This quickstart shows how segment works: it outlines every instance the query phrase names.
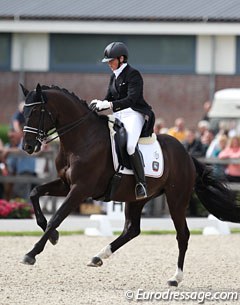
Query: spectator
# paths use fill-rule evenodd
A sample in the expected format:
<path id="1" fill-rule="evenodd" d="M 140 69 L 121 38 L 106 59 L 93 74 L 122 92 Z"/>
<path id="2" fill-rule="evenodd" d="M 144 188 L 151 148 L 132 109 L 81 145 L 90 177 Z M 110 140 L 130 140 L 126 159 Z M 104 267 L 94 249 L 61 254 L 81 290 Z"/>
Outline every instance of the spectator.
<path id="1" fill-rule="evenodd" d="M 211 130 L 206 130 L 202 136 L 201 139 L 200 139 L 203 146 L 204 151 L 204 155 L 206 155 L 206 153 L 211 144 L 215 137 L 214 134 L 215 133 Z"/>
<path id="2" fill-rule="evenodd" d="M 203 146 L 200 140 L 198 139 L 197 139 L 195 131 L 191 129 L 189 129 L 186 133 L 186 139 L 187 140 L 183 141 L 183 145 L 189 154 L 194 157 L 200 157 L 204 156 L 204 151 Z M 195 196 L 192 196 L 189 203 L 189 216 L 195 217 L 193 216 L 198 216 L 198 210 L 197 205 L 198 207 L 198 201 L 197 201 Z"/>
<path id="3" fill-rule="evenodd" d="M 197 127 L 198 131 L 197 133 L 199 138 L 203 135 L 206 130 L 209 130 L 210 126 L 209 122 L 205 120 L 202 120 L 198 122 Z"/>
<path id="4" fill-rule="evenodd" d="M 165 128 L 165 121 L 161 118 L 157 118 L 155 121 L 154 128 L 154 132 L 156 135 L 166 133 L 169 131 L 167 130 L 169 129 Z"/>
<path id="5" fill-rule="evenodd" d="M 4 161 L 3 154 L 4 146 L 2 141 L 0 138 L 0 175 L 3 176 L 7 174 L 6 165 Z M 3 198 L 4 194 L 4 186 L 1 182 L 0 184 L 0 198 Z"/>
<path id="6" fill-rule="evenodd" d="M 197 138 L 195 133 L 193 129 L 192 131 L 191 129 L 186 132 L 186 139 L 183 143 L 183 145 L 187 151 L 188 151 L 191 156 L 196 157 L 203 157 L 204 155 L 204 148 L 200 140 L 198 139 Z"/>
<path id="7" fill-rule="evenodd" d="M 239 137 L 235 136 L 231 138 L 230 137 L 229 143 L 226 148 L 222 150 L 219 154 L 219 158 L 222 159 L 240 158 L 240 141 Z M 227 180 L 230 182 L 240 182 L 240 164 L 228 164 L 225 171 Z"/>
<path id="8" fill-rule="evenodd" d="M 23 101 L 19 103 L 18 109 L 14 114 L 11 121 L 11 128 L 10 126 L 11 131 L 14 131 L 18 133 L 22 136 L 22 132 L 24 125 L 25 121 L 23 113 L 24 103 L 24 101 Z"/>
<path id="9" fill-rule="evenodd" d="M 203 105 L 204 114 L 203 115 L 202 120 L 209 121 L 209 117 L 208 114 L 210 110 L 212 105 L 211 101 L 205 101 Z"/>
<path id="10" fill-rule="evenodd" d="M 211 144 L 206 154 L 206 157 L 209 158 L 217 158 L 221 151 L 222 151 L 226 148 L 228 141 L 228 137 L 224 134 L 214 137 L 217 138 L 213 140 L 212 143 L 215 142 L 215 144 L 212 150 L 210 155 L 209 150 L 210 149 L 212 145 Z M 226 166 L 222 164 L 214 164 L 213 167 L 213 172 L 216 177 L 221 180 L 225 180 L 225 170 Z"/>
<path id="11" fill-rule="evenodd" d="M 185 120 L 182 118 L 178 118 L 175 120 L 175 124 L 174 127 L 170 128 L 168 132 L 168 134 L 174 137 L 180 141 L 181 142 L 183 142 L 186 138 L 186 133 L 187 131 L 185 127 Z"/>
<path id="12" fill-rule="evenodd" d="M 226 147 L 228 142 L 228 138 L 224 133 L 223 135 L 219 135 L 217 138 L 217 144 L 214 149 L 212 153 L 212 157 L 218 157 L 218 156 L 222 150 L 224 150 Z"/>
<path id="13" fill-rule="evenodd" d="M 35 169 L 35 162 L 36 162 L 34 157 L 28 157 L 23 151 L 21 155 L 21 140 L 18 132 L 14 131 L 10 131 L 8 135 L 9 135 L 9 144 L 5 146 L 4 151 L 4 157 L 6 161 L 7 167 L 9 174 L 13 175 L 32 176 L 36 176 Z M 17 183 L 13 185 L 11 184 L 6 184 L 6 199 L 17 198 L 22 198 L 29 201 L 29 192 L 32 187 L 32 183 Z M 16 155 L 11 155 L 11 153 L 20 153 Z"/>

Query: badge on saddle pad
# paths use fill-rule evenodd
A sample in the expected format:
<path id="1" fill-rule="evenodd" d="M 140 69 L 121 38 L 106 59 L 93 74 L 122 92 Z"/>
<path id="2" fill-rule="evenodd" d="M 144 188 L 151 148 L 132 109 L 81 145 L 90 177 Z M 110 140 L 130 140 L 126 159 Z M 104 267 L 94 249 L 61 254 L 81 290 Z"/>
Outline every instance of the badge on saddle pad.
<path id="1" fill-rule="evenodd" d="M 159 168 L 159 162 L 155 161 L 152 162 L 152 167 L 153 171 L 158 172 Z"/>

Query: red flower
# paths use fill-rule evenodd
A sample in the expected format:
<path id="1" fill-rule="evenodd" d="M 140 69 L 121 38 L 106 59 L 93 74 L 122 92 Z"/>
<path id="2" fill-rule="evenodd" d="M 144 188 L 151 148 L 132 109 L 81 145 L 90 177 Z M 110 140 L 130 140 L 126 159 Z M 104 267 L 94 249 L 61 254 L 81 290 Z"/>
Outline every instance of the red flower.
<path id="1" fill-rule="evenodd" d="M 33 209 L 31 205 L 27 203 L 21 202 L 9 202 L 5 200 L 1 199 L 0 200 L 0 218 L 31 218 L 31 217 L 33 213 Z"/>

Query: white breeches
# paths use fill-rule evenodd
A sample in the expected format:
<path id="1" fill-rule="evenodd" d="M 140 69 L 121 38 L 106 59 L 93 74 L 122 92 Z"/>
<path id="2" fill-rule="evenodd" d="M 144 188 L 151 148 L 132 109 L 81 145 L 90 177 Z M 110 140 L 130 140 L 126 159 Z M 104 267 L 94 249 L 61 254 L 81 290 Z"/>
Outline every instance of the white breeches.
<path id="1" fill-rule="evenodd" d="M 126 129 L 128 137 L 127 140 L 127 151 L 129 155 L 130 155 L 134 154 L 136 146 L 138 141 L 145 121 L 144 116 L 140 113 L 131 109 L 132 108 L 128 108 L 114 113 L 114 116 L 120 120 L 124 125 Z"/>

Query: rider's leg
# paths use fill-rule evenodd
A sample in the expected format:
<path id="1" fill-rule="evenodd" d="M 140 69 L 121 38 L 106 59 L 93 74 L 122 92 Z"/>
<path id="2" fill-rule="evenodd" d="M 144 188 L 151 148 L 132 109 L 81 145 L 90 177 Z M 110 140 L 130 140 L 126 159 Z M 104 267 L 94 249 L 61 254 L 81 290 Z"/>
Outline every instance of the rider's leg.
<path id="1" fill-rule="evenodd" d="M 133 171 L 135 176 L 136 182 L 135 190 L 136 198 L 136 199 L 140 199 L 148 197 L 147 196 L 147 192 L 146 181 L 145 177 L 143 159 L 141 153 L 138 148 L 138 146 L 136 146 L 135 153 L 131 155 L 130 156 L 130 160 Z"/>
<path id="2" fill-rule="evenodd" d="M 144 166 L 142 157 L 140 151 L 136 148 L 144 123 L 144 119 L 143 115 L 135 111 L 130 110 L 128 114 L 121 116 L 121 120 L 124 124 L 128 135 L 127 144 L 127 151 L 130 157 L 130 161 L 132 166 L 136 181 L 135 194 L 136 192 L 136 199 L 140 199 L 148 197 L 147 196 L 146 183 L 144 171 Z"/>

